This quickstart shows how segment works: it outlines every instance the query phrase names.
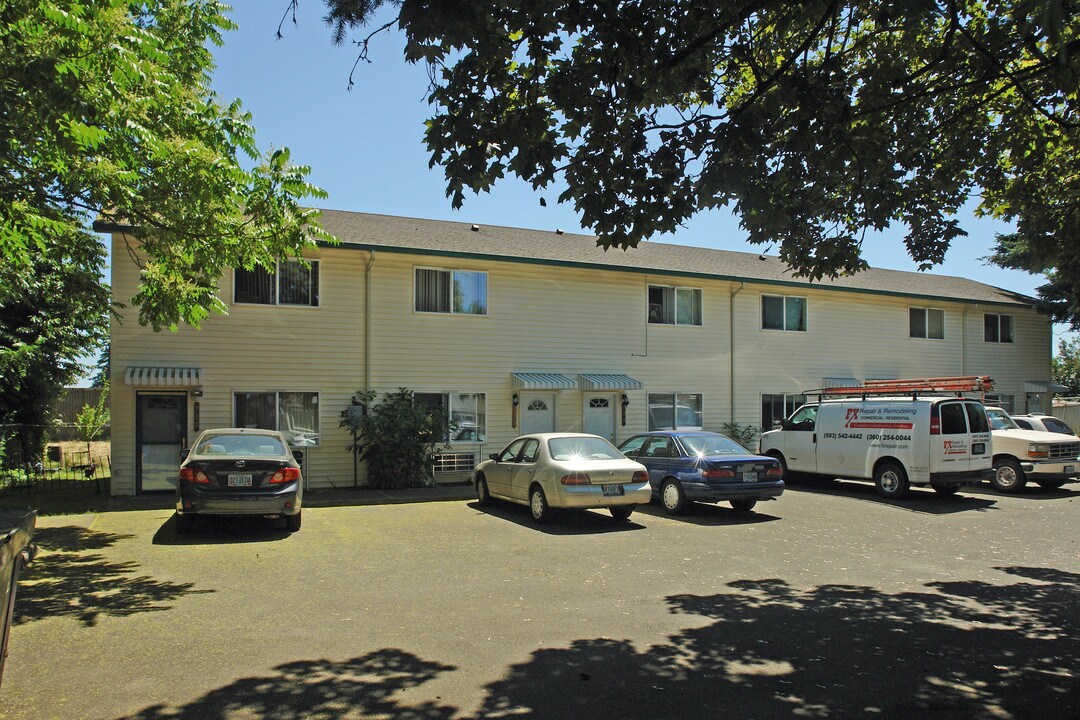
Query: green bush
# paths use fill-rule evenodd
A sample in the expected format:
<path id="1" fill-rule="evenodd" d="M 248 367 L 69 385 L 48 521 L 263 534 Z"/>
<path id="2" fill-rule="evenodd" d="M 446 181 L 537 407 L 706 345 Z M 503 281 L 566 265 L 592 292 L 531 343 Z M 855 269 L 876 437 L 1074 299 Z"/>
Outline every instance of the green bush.
<path id="1" fill-rule="evenodd" d="M 341 413 L 340 427 L 347 428 L 355 434 L 355 442 L 347 446 L 348 450 L 367 463 L 368 486 L 375 488 L 396 488 L 434 485 L 432 470 L 434 456 L 447 448 L 451 424 L 444 408 L 417 405 L 412 391 L 400 387 L 395 393 L 386 393 L 378 404 L 374 404 L 377 393 L 371 390 L 358 391 L 353 397 L 353 406 L 366 408 L 365 415 L 347 409 Z"/>

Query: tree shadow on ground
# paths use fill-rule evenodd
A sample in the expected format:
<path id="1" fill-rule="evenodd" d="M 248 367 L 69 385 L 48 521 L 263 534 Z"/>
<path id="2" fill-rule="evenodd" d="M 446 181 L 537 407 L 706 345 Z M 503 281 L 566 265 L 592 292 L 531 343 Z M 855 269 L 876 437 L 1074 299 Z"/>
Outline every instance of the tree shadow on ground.
<path id="1" fill-rule="evenodd" d="M 35 531 L 34 542 L 40 551 L 38 557 L 21 573 L 13 622 L 19 624 L 48 618 L 65 617 L 76 619 L 86 627 L 95 625 L 102 615 L 123 617 L 139 613 L 167 610 L 171 602 L 186 594 L 212 592 L 208 590 L 194 590 L 194 584 L 159 581 L 138 573 L 139 564 L 129 561 L 120 562 L 109 560 L 98 552 L 132 536 L 95 531 L 73 526 L 53 527 Z"/>
<path id="2" fill-rule="evenodd" d="M 350 718 L 374 716 L 394 718 L 398 720 L 448 720 L 457 712 L 454 707 L 433 701 L 405 707 L 394 695 L 436 678 L 439 674 L 454 670 L 453 666 L 423 660 L 409 653 L 393 649 L 383 649 L 366 655 L 338 662 L 323 659 L 288 663 L 274 668 L 275 674 L 239 679 L 228 685 L 210 692 L 197 700 L 180 708 L 171 708 L 163 705 L 151 706 L 124 720 L 224 720 L 236 717 L 254 717 L 269 720 L 283 720 L 297 718 Z"/>
<path id="3" fill-rule="evenodd" d="M 1019 583 L 995 585 L 979 581 L 932 583 L 914 591 L 886 594 L 872 587 L 831 585 L 802 590 L 777 579 L 729 582 L 730 591 L 712 595 L 677 595 L 666 598 L 670 613 L 687 617 L 688 626 L 662 643 L 642 649 L 627 639 L 576 639 L 569 647 L 540 649 L 483 689 L 479 718 L 611 719 L 822 718 L 878 717 L 963 718 L 1080 717 L 1080 682 L 1076 676 L 1080 638 L 1072 631 L 1080 603 L 1080 576 L 1048 568 L 1000 567 L 1004 579 L 1024 578 Z M 237 680 L 181 707 L 151 706 L 126 720 L 225 720 L 232 717 L 341 719 L 372 716 L 427 720 L 446 720 L 458 713 L 439 698 L 408 705 L 397 692 L 419 686 L 456 667 L 421 659 L 403 650 L 386 649 L 340 662 L 321 660 L 290 663 L 276 668 L 276 674 Z"/>

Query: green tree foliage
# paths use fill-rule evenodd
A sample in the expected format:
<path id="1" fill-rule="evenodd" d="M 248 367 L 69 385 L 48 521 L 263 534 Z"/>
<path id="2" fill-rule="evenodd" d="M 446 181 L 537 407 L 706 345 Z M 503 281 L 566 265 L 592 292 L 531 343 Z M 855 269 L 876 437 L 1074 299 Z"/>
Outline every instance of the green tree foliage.
<path id="1" fill-rule="evenodd" d="M 435 408 L 417 404 L 412 391 L 401 388 L 393 393 L 386 393 L 378 404 L 374 403 L 377 394 L 370 390 L 357 392 L 353 397 L 353 404 L 367 407 L 366 414 L 359 416 L 351 415 L 347 409 L 341 413 L 340 427 L 347 428 L 355 434 L 356 442 L 348 446 L 349 451 L 354 453 L 359 461 L 366 461 L 368 485 L 375 488 L 393 488 L 431 485 L 434 480 L 432 473 L 434 455 L 446 449 L 452 425 L 444 408 Z"/>
<path id="2" fill-rule="evenodd" d="M 131 227 L 132 247 L 112 262 L 138 262 L 142 281 L 134 298 L 140 322 L 158 329 L 198 324 L 212 312 L 226 309 L 217 295 L 217 282 L 226 267 L 272 266 L 278 256 L 298 255 L 317 238 L 328 238 L 318 225 L 318 212 L 304 207 L 301 201 L 324 194 L 305 180 L 309 169 L 290 164 L 287 149 L 263 153 L 256 147 L 251 119 L 237 101 L 224 103 L 208 89 L 213 56 L 209 50 L 231 26 L 222 3 L 204 0 L 6 0 L 0 8 L 0 422 L 40 425 L 53 396 L 77 375 L 74 358 L 100 349 L 107 326 L 110 295 L 102 280 L 105 256 L 99 237 L 87 231 L 98 217 Z M 27 453 L 42 440 L 36 431 L 19 441 Z"/>
<path id="3" fill-rule="evenodd" d="M 629 247 L 660 232 L 671 232 L 699 211 L 727 205 L 737 213 L 750 242 L 779 247 L 779 254 L 797 274 L 814 279 L 855 272 L 867 266 L 860 256 L 867 231 L 906 225 L 905 248 L 923 270 L 941 262 L 951 242 L 964 234 L 955 213 L 973 194 L 980 198 L 977 213 L 1016 223 L 1016 233 L 1001 238 L 993 262 L 1048 275 L 1040 294 L 1055 318 L 1080 324 L 1080 5 L 1070 0 L 848 0 L 697 2 L 693 0 L 514 1 L 325 0 L 336 42 L 373 19 L 381 6 L 392 6 L 407 40 L 406 59 L 431 63 L 430 102 L 435 109 L 425 136 L 432 163 L 443 166 L 454 207 L 511 173 L 540 189 L 565 182 L 559 201 L 572 203 L 603 246 Z"/>
<path id="4" fill-rule="evenodd" d="M 87 445 L 87 463 L 92 462 L 91 443 L 99 438 L 104 430 L 111 422 L 111 413 L 108 402 L 109 390 L 109 382 L 106 380 L 96 405 L 84 405 L 76 417 L 75 423 L 80 435 Z"/>
<path id="5" fill-rule="evenodd" d="M 1069 340 L 1062 338 L 1059 342 L 1057 354 L 1052 358 L 1052 377 L 1053 382 L 1069 387 L 1064 394 L 1073 397 L 1080 396 L 1080 337 Z"/>

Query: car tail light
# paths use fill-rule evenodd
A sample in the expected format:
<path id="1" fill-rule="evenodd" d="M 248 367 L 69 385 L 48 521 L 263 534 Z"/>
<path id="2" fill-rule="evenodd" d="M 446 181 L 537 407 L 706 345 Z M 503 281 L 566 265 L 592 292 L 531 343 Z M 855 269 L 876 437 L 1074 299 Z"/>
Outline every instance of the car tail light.
<path id="1" fill-rule="evenodd" d="M 275 472 L 275 473 L 270 480 L 270 484 L 277 484 L 291 482 L 298 480 L 300 477 L 300 472 L 298 468 L 290 467 L 284 467 Z"/>
<path id="2" fill-rule="evenodd" d="M 648 471 L 639 470 L 634 472 L 632 480 L 633 483 L 643 483 L 648 481 Z"/>
<path id="3" fill-rule="evenodd" d="M 187 467 L 182 467 L 180 470 L 180 476 L 181 480 L 185 480 L 190 482 L 202 484 L 207 484 L 210 482 L 208 477 L 203 470 L 197 468 Z"/>
<path id="4" fill-rule="evenodd" d="M 704 478 L 716 479 L 727 478 L 733 478 L 737 475 L 734 470 L 730 468 L 714 468 L 704 470 L 702 474 Z"/>
<path id="5" fill-rule="evenodd" d="M 935 407 L 930 420 L 930 435 L 940 435 L 941 433 L 940 416 L 937 408 Z"/>
<path id="6" fill-rule="evenodd" d="M 591 481 L 590 477 L 587 473 L 578 471 L 580 472 L 572 472 L 563 476 L 560 481 L 562 485 L 590 485 Z"/>
<path id="7" fill-rule="evenodd" d="M 778 477 L 782 476 L 783 472 L 782 467 L 778 465 L 767 468 L 765 475 L 768 477 Z"/>

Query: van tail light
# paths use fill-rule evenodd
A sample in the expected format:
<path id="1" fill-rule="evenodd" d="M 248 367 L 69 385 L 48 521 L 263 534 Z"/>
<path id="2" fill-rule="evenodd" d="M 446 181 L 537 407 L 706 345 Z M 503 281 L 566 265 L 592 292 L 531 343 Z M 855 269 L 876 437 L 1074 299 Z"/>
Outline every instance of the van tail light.
<path id="1" fill-rule="evenodd" d="M 932 415 L 930 421 L 930 435 L 940 435 L 941 433 L 940 417 L 935 408 L 935 412 Z"/>
<path id="2" fill-rule="evenodd" d="M 201 484 L 209 484 L 209 479 L 203 470 L 191 467 L 182 467 L 180 470 L 180 479 L 191 482 Z"/>
<path id="3" fill-rule="evenodd" d="M 591 480 L 588 473 L 578 471 L 569 473 L 563 476 L 560 481 L 562 485 L 566 486 L 573 485 L 591 485 Z"/>
<path id="4" fill-rule="evenodd" d="M 735 471 L 729 468 L 712 468 L 710 469 L 705 469 L 701 475 L 705 478 L 713 479 L 734 478 L 736 475 Z"/>
<path id="5" fill-rule="evenodd" d="M 292 467 L 285 467 L 276 471 L 270 480 L 270 484 L 276 484 L 292 482 L 298 480 L 300 477 L 300 472 L 298 468 Z"/>
<path id="6" fill-rule="evenodd" d="M 641 483 L 648 482 L 648 472 L 643 470 L 639 470 L 634 472 L 632 479 L 632 483 Z"/>
<path id="7" fill-rule="evenodd" d="M 781 477 L 783 474 L 782 466 L 776 465 L 768 468 L 765 473 L 766 477 Z"/>

